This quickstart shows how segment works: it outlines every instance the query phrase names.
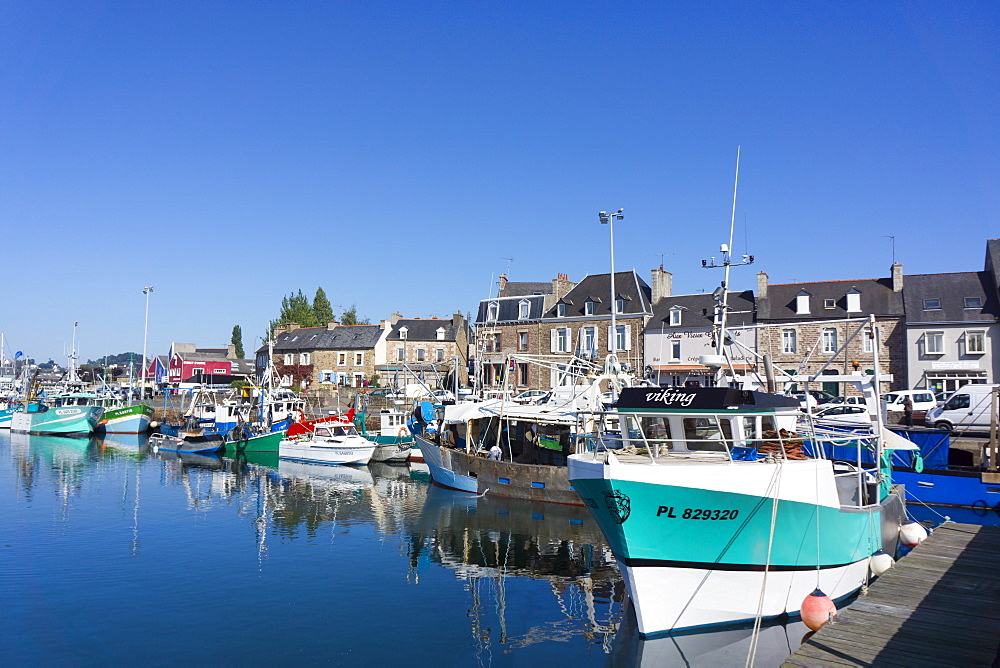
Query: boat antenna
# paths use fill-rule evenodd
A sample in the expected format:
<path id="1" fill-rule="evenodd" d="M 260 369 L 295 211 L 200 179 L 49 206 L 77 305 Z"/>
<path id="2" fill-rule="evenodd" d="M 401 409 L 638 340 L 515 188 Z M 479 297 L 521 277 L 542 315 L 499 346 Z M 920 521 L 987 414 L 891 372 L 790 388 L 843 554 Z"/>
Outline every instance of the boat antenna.
<path id="1" fill-rule="evenodd" d="M 702 260 L 702 268 L 724 268 L 724 279 L 719 287 L 713 293 L 713 297 L 717 303 L 715 323 L 717 327 L 716 346 L 716 355 L 723 356 L 726 333 L 728 306 L 728 288 L 730 276 L 730 267 L 735 266 L 748 265 L 754 263 L 754 255 L 743 255 L 741 262 L 731 262 L 731 252 L 735 223 L 735 215 L 737 198 L 740 155 L 741 146 L 737 146 L 737 153 L 729 243 L 720 245 L 721 259 L 721 264 L 716 264 L 714 256 L 710 261 Z M 718 366 L 717 381 L 721 379 L 722 366 Z"/>

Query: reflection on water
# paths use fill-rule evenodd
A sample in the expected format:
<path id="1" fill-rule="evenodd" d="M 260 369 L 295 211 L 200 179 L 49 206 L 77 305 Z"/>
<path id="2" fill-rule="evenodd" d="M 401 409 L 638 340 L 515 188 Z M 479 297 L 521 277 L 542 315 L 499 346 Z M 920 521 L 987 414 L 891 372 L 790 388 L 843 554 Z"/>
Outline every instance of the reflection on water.
<path id="1" fill-rule="evenodd" d="M 91 439 L 0 434 L 0 454 L 9 449 L 0 470 L 0 491 L 10 490 L 19 550 L 10 547 L 7 555 L 33 564 L 44 557 L 46 578 L 80 567 L 94 576 L 72 579 L 50 596 L 49 607 L 72 609 L 93 599 L 104 601 L 98 626 L 65 646 L 89 645 L 86 663 L 116 660 L 112 650 L 135 615 L 153 611 L 180 636 L 198 634 L 201 628 L 192 608 L 234 607 L 263 619 L 199 644 L 199 661 L 270 663 L 289 661 L 289 643 L 302 634 L 295 660 L 380 664 L 426 654 L 460 665 L 534 661 L 617 665 L 744 665 L 751 630 L 732 630 L 644 641 L 638 637 L 621 578 L 601 532 L 585 508 L 462 494 L 430 486 L 425 467 L 387 464 L 347 467 L 279 461 L 274 453 L 235 458 L 150 451 L 145 436 L 109 435 Z M 0 613 L 0 623 L 15 623 L 25 639 L 50 632 L 50 620 L 15 594 L 39 585 L 14 578 L 0 585 L 0 596 L 13 603 Z M 756 665 L 775 665 L 797 647 L 806 631 L 801 624 L 764 628 Z M 0 648 L 0 663 L 79 662 L 80 657 L 49 653 L 26 641 Z M 387 619 L 402 619 L 405 642 L 358 642 L 368 634 L 363 624 L 377 625 Z M 127 649 L 132 660 L 163 662 L 168 642 L 145 637 Z M 142 570 L 119 597 L 108 600 L 107 589 L 137 565 Z M 161 564 L 198 564 L 179 578 L 162 579 Z M 191 659 L 196 652 L 172 649 L 174 659 Z M 90 637 L 115 637 L 117 642 L 88 645 Z M 352 649 L 349 659 L 337 653 L 346 641 Z M 73 531 L 72 550 L 58 537 Z M 136 612 L 135 600 L 149 607 Z M 270 631 L 261 638 L 260 623 Z"/>

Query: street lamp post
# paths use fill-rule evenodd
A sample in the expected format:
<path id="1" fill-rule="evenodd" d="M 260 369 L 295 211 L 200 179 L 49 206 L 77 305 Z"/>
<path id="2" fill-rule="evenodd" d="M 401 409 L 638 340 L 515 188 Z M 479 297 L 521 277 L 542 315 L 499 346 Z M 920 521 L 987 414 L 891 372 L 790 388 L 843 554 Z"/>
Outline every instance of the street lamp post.
<path id="1" fill-rule="evenodd" d="M 143 359 L 142 380 L 140 385 L 141 389 L 141 400 L 145 400 L 145 385 L 147 370 L 148 368 L 146 359 L 147 345 L 148 321 L 149 295 L 153 290 L 153 286 L 144 286 L 143 291 L 146 298 L 143 349 Z"/>
<path id="2" fill-rule="evenodd" d="M 616 314 L 615 274 L 614 263 L 614 248 L 613 225 L 614 219 L 622 220 L 624 218 L 623 213 L 623 207 L 609 215 L 606 211 L 599 211 L 599 219 L 602 224 L 609 224 L 610 246 L 610 290 L 611 326 L 609 346 L 610 350 L 609 363 L 617 365 L 617 337 Z"/>

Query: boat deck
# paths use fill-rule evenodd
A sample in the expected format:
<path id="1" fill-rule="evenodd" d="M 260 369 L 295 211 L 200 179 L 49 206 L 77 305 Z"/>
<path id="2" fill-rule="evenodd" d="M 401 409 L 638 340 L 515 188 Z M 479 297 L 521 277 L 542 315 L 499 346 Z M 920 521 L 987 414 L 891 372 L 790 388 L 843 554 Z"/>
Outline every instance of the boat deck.
<path id="1" fill-rule="evenodd" d="M 862 596 L 840 613 L 839 620 L 822 628 L 785 661 L 784 666 L 1000 666 L 1000 571 L 995 566 L 996 555 L 1000 552 L 1000 528 L 951 523 L 940 526 L 931 536 L 873 584 L 867 596 Z"/>

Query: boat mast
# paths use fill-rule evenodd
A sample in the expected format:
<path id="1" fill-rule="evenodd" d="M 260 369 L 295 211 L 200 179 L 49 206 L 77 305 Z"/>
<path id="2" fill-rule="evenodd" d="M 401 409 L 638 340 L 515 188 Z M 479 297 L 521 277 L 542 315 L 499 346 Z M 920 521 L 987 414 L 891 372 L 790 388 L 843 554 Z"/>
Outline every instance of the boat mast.
<path id="1" fill-rule="evenodd" d="M 140 400 L 145 401 L 145 383 L 148 366 L 146 357 L 147 349 L 148 320 L 149 300 L 149 295 L 153 290 L 153 286 L 144 286 L 143 291 L 146 298 L 145 311 L 144 336 L 143 341 L 143 367 L 140 385 Z"/>

